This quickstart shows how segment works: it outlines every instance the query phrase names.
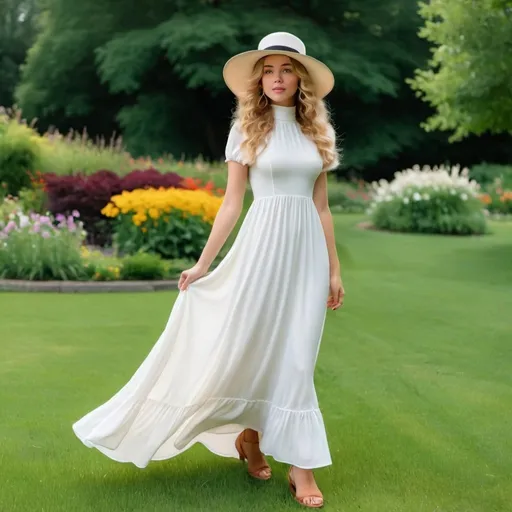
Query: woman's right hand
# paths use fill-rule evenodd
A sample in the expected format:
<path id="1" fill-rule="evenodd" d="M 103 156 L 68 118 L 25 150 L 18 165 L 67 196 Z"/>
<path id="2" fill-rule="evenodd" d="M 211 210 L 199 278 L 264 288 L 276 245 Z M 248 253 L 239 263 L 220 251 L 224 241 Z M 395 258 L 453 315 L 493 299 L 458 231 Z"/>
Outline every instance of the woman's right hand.
<path id="1" fill-rule="evenodd" d="M 198 263 L 189 269 L 185 270 L 181 273 L 180 278 L 178 283 L 178 287 L 181 291 L 185 291 L 191 283 L 192 283 L 206 274 L 208 269 Z"/>

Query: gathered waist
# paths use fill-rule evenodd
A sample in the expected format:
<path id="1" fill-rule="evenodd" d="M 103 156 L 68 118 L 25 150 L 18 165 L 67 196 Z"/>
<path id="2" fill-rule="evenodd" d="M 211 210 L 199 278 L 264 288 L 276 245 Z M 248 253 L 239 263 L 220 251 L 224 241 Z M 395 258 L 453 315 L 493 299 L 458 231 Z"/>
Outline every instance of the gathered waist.
<path id="1" fill-rule="evenodd" d="M 253 202 L 265 200 L 280 199 L 288 199 L 286 198 L 294 199 L 307 200 L 311 201 L 313 200 L 312 196 L 307 195 L 295 194 L 270 194 L 272 195 L 268 195 L 255 197 Z"/>

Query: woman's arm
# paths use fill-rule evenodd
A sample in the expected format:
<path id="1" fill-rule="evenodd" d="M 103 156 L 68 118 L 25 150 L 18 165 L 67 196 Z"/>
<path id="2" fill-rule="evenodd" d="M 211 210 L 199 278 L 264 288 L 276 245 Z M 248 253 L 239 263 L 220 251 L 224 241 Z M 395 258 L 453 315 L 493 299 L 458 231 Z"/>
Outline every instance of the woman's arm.
<path id="1" fill-rule="evenodd" d="M 234 161 L 228 161 L 228 180 L 225 195 L 221 206 L 215 218 L 209 237 L 197 262 L 192 268 L 182 272 L 178 286 L 180 290 L 184 290 L 193 282 L 208 272 L 210 266 L 222 248 L 237 222 L 242 211 L 248 176 L 248 166 Z"/>
<path id="2" fill-rule="evenodd" d="M 327 172 L 322 172 L 316 180 L 313 192 L 313 200 L 319 214 L 325 235 L 329 258 L 330 282 L 330 296 L 328 302 L 328 306 L 335 310 L 343 304 L 344 290 L 341 278 L 341 270 L 336 246 L 333 221 L 328 202 L 327 183 Z"/>

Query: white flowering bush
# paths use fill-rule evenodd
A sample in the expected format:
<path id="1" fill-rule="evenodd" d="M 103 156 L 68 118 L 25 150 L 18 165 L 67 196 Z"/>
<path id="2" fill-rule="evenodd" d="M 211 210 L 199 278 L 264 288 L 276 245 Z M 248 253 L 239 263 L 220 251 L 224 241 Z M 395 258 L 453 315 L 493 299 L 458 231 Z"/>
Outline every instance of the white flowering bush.
<path id="1" fill-rule="evenodd" d="M 421 168 L 417 165 L 410 169 L 395 173 L 394 179 L 390 182 L 383 180 L 372 183 L 372 202 L 368 211 L 375 227 L 392 231 L 467 235 L 472 234 L 481 234 L 486 232 L 486 218 L 480 196 L 480 187 L 476 181 L 468 179 L 469 169 L 461 170 L 459 165 L 449 168 L 442 166 L 430 168 L 428 165 Z"/>
<path id="2" fill-rule="evenodd" d="M 79 279 L 86 276 L 81 253 L 81 246 L 86 233 L 83 229 L 83 224 L 78 219 L 79 213 L 75 211 L 71 216 L 57 215 L 54 219 L 51 215 L 27 214 L 16 208 L 5 217 L 0 219 L 0 278 L 11 279 L 46 280 L 56 280 Z"/>

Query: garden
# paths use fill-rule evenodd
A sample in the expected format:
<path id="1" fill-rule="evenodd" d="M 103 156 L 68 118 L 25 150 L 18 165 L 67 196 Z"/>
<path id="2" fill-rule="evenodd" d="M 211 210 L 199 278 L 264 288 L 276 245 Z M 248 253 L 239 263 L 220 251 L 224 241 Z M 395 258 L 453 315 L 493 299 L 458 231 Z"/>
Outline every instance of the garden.
<path id="1" fill-rule="evenodd" d="M 274 30 L 290 31 L 305 39 L 308 52 L 332 68 L 337 84 L 327 98 L 342 154 L 342 166 L 328 174 L 328 195 L 346 295 L 344 306 L 336 312 L 328 311 L 315 373 L 315 383 L 334 465 L 314 471 L 325 498 L 325 510 L 349 512 L 510 512 L 512 499 L 512 384 L 510 357 L 512 294 L 512 135 L 510 1 L 325 0 L 319 10 L 310 2 L 211 2 L 148 2 L 8 0 L 0 3 L 0 492 L 0 511 L 103 512 L 282 512 L 299 510 L 286 485 L 287 466 L 271 459 L 273 479 L 257 483 L 238 460 L 220 458 L 199 445 L 171 460 L 153 461 L 144 470 L 116 462 L 81 444 L 72 431 L 72 423 L 109 398 L 126 383 L 159 338 L 178 295 L 177 278 L 198 259 L 225 196 L 227 173 L 222 157 L 234 101 L 222 78 L 222 65 L 236 52 L 253 49 L 264 34 Z M 218 265 L 231 246 L 253 198 L 248 189 L 242 215 L 211 269 Z"/>
<path id="2" fill-rule="evenodd" d="M 6 279 L 39 280 L 87 280 L 98 281 L 172 279 L 198 258 L 222 200 L 224 189 L 214 183 L 219 181 L 219 170 L 200 162 L 188 163 L 146 159 L 135 160 L 121 148 L 112 145 L 102 146 L 81 135 L 64 137 L 54 133 L 40 135 L 17 118 L 4 112 L 0 119 L 0 277 Z"/>
<path id="3" fill-rule="evenodd" d="M 217 212 L 222 203 L 226 180 L 225 167 L 220 163 L 186 162 L 160 158 L 155 162 L 150 158 L 133 159 L 120 144 L 98 144 L 83 134 L 38 133 L 13 112 L 4 112 L 0 117 L 0 278 L 39 281 L 63 280 L 82 281 L 153 280 L 176 279 L 182 271 L 195 263 L 206 241 Z M 329 177 L 329 201 L 332 213 L 366 213 L 366 226 L 381 230 L 452 235 L 483 235 L 489 233 L 488 218 L 507 219 L 512 215 L 512 167 L 482 164 L 471 171 L 458 167 L 415 167 L 395 173 L 394 180 L 368 183 L 361 180 L 341 181 Z M 213 264 L 213 269 L 225 254 L 226 247 Z M 247 193 L 246 206 L 252 200 Z"/>

